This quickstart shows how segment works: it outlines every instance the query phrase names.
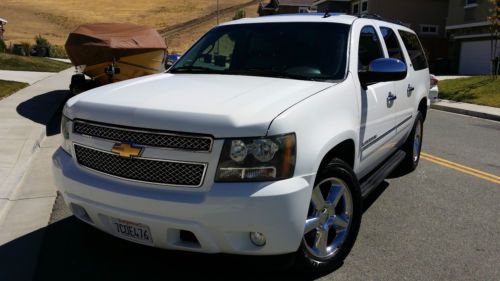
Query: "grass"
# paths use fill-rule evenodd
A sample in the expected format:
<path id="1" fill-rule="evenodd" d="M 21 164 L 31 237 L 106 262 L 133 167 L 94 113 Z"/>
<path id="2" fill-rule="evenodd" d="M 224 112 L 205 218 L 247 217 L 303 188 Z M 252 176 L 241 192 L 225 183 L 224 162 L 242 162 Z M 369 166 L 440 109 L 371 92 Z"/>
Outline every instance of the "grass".
<path id="1" fill-rule="evenodd" d="M 35 57 L 26 57 L 8 54 L 4 54 L 0 53 L 0 70 L 30 71 L 49 72 L 59 72 L 72 66 L 66 63 L 61 62 L 45 58 Z"/>
<path id="2" fill-rule="evenodd" d="M 0 80 L 0 100 L 12 94 L 29 85 L 29 84 L 18 82 L 10 81 Z"/>
<path id="3" fill-rule="evenodd" d="M 496 107 L 500 108 L 500 78 L 493 79 L 489 76 L 477 76 L 473 77 L 445 80 L 439 82 L 439 98 L 456 101 L 476 104 Z"/>

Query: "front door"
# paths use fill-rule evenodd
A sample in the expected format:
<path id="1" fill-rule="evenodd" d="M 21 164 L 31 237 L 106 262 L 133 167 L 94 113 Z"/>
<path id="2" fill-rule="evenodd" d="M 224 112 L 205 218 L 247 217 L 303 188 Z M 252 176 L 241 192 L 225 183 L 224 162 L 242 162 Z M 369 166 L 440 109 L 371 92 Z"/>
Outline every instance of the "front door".
<path id="1" fill-rule="evenodd" d="M 360 167 L 361 176 L 371 170 L 389 156 L 394 146 L 395 126 L 396 127 L 394 101 L 391 97 L 393 97 L 395 93 L 393 82 L 382 82 L 366 86 L 366 89 L 361 89 L 361 120 L 359 149 Z M 372 25 L 363 26 L 360 32 L 358 54 L 358 73 L 367 71 L 370 63 L 376 59 L 384 57 L 383 49 L 377 32 Z"/>

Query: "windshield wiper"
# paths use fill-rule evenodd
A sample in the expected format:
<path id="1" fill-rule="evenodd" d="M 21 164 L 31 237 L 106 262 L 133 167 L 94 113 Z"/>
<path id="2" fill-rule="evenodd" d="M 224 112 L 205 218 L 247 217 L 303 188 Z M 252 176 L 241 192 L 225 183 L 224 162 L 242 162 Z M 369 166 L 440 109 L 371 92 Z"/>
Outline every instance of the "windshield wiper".
<path id="1" fill-rule="evenodd" d="M 182 66 L 171 69 L 169 72 L 174 73 L 223 73 L 223 71 L 212 69 L 207 67 L 197 66 Z"/>
<path id="2" fill-rule="evenodd" d="M 262 69 L 241 69 L 239 70 L 231 71 L 225 74 L 245 75 L 256 76 L 261 76 L 277 78 L 284 78 L 300 80 L 315 81 L 324 81 L 323 77 L 313 77 L 302 75 L 296 74 L 292 74 L 284 72 L 274 70 Z"/>

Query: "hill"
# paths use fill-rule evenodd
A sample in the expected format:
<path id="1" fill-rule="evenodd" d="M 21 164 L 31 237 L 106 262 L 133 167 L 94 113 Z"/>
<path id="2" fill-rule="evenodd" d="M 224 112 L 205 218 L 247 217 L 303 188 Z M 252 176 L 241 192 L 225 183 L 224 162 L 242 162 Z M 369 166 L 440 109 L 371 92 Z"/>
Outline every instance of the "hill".
<path id="1" fill-rule="evenodd" d="M 32 41 L 37 34 L 41 34 L 54 44 L 63 45 L 66 40 L 68 33 L 82 23 L 105 22 L 127 22 L 150 26 L 162 30 L 169 44 L 169 50 L 183 52 L 201 35 L 216 24 L 215 14 L 216 8 L 216 1 L 182 0 L 88 0 L 84 1 L 72 0 L 40 0 L 36 1 L 28 0 L 1 0 L 0 5 L 0 17 L 6 18 L 9 22 L 5 34 L 7 41 L 11 42 Z M 219 3 L 221 11 L 221 21 L 226 21 L 231 19 L 234 13 L 234 7 L 243 7 L 246 11 L 248 16 L 256 16 L 257 6 L 258 1 L 242 0 L 220 0 Z M 181 28 L 184 23 L 187 27 Z M 205 20 L 199 21 L 200 18 Z"/>

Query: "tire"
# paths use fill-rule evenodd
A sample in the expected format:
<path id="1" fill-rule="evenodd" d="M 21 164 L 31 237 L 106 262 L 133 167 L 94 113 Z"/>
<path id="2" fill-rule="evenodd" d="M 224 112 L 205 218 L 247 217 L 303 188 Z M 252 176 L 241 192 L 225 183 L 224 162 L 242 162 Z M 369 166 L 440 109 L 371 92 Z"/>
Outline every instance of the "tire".
<path id="1" fill-rule="evenodd" d="M 82 74 L 74 74 L 71 78 L 70 90 L 72 94 L 72 95 L 76 95 L 80 93 L 83 86 L 84 86 L 85 82 L 85 76 Z"/>
<path id="2" fill-rule="evenodd" d="M 419 163 L 422 144 L 423 136 L 423 120 L 422 113 L 418 112 L 416 119 L 411 132 L 406 141 L 403 145 L 402 150 L 407 154 L 397 170 L 400 174 L 406 174 L 414 171 L 417 167 Z"/>
<path id="3" fill-rule="evenodd" d="M 360 187 L 355 174 L 350 166 L 340 159 L 335 159 L 320 169 L 316 178 L 312 194 L 302 242 L 296 254 L 295 265 L 299 272 L 308 276 L 320 276 L 332 272 L 341 266 L 355 242 L 360 226 L 362 214 L 362 204 Z M 318 245 L 325 245 L 328 247 L 315 247 Z"/>

